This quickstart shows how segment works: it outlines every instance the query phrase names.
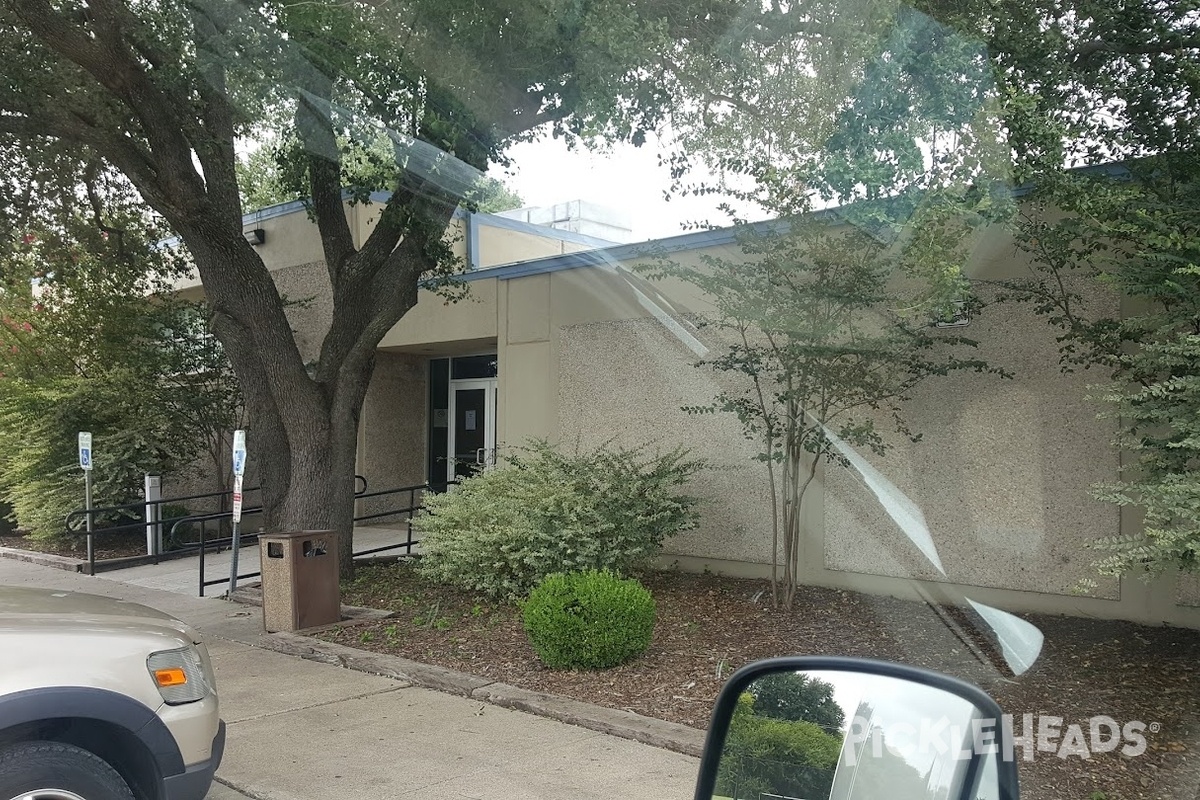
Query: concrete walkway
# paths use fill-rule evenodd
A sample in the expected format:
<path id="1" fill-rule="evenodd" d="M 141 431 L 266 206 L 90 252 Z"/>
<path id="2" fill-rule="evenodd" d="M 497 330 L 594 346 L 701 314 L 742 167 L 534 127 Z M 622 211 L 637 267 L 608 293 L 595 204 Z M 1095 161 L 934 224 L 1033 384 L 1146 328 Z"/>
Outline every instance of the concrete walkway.
<path id="1" fill-rule="evenodd" d="M 199 596 L 198 580 L 200 559 L 198 555 L 101 574 L 128 584 L 194 596 Z M 354 542 L 356 552 L 408 541 L 407 528 L 355 527 Z M 230 568 L 231 550 L 225 550 L 220 553 L 206 553 L 205 558 L 205 574 L 207 580 L 224 579 L 219 583 L 205 588 L 205 596 L 220 596 L 226 592 Z M 241 576 L 259 571 L 259 547 L 256 543 L 240 549 L 238 571 Z M 389 550 L 386 554 L 404 554 L 404 549 Z"/>
<path id="2" fill-rule="evenodd" d="M 194 625 L 205 634 L 217 670 L 223 716 L 229 725 L 226 756 L 208 800 L 312 800 L 324 798 L 458 800 L 477 797 L 492 800 L 588 800 L 688 798 L 691 794 L 698 762 L 695 758 L 484 702 L 415 686 L 410 682 L 276 652 L 280 638 L 300 636 L 263 634 L 259 609 L 195 596 L 193 571 L 188 587 L 166 580 L 166 572 L 125 579 L 133 570 L 88 576 L 18 561 L 0 560 L 0 584 L 44 586 L 107 595 L 157 607 Z"/>

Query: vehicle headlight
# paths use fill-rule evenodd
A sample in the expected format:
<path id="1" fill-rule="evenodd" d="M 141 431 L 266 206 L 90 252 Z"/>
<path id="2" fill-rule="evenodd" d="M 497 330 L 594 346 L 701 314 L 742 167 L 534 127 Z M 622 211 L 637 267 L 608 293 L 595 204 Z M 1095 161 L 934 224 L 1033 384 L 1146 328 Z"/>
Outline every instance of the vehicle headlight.
<path id="1" fill-rule="evenodd" d="M 152 653 L 147 659 L 147 668 L 164 701 L 170 705 L 178 705 L 200 700 L 207 696 L 211 689 L 205 673 L 199 651 L 192 645 L 181 648 Z"/>

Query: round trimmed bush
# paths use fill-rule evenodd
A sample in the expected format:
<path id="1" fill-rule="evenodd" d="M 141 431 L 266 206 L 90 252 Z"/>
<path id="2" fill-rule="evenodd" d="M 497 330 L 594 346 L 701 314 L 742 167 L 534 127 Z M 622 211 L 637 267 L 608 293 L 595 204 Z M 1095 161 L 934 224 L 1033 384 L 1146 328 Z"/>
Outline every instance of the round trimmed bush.
<path id="1" fill-rule="evenodd" d="M 524 627 L 530 642 L 540 659 L 548 666 L 558 669 L 604 669 L 623 663 L 643 653 L 650 645 L 656 614 L 655 602 L 649 591 L 636 580 L 620 578 L 610 571 L 587 570 L 583 572 L 550 574 L 532 591 L 523 608 Z"/>

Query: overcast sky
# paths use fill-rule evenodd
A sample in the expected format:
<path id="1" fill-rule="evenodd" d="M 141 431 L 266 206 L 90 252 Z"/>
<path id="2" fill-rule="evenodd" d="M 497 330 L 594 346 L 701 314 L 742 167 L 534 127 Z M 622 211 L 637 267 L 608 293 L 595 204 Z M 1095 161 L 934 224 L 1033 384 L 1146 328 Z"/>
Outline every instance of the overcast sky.
<path id="1" fill-rule="evenodd" d="M 663 197 L 671 182 L 668 169 L 658 164 L 658 154 L 664 150 L 657 138 L 652 137 L 640 148 L 629 145 L 618 146 L 609 154 L 596 153 L 580 148 L 571 151 L 563 142 L 546 136 L 538 141 L 516 145 L 509 150 L 514 162 L 509 171 L 493 167 L 489 174 L 502 180 L 520 195 L 527 206 L 544 206 L 581 199 L 628 213 L 635 241 L 661 238 L 684 233 L 683 223 L 693 221 L 728 224 L 717 208 L 718 200 L 713 197 L 673 197 L 669 202 Z"/>

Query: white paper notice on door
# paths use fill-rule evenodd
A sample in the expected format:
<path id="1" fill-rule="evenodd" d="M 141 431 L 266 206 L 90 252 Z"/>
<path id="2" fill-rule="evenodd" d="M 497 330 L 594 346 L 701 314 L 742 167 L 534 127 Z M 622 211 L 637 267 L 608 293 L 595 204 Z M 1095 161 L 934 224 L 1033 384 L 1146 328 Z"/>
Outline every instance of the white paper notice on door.
<path id="1" fill-rule="evenodd" d="M 465 430 L 470 431 L 476 430 L 476 410 L 465 410 Z"/>

